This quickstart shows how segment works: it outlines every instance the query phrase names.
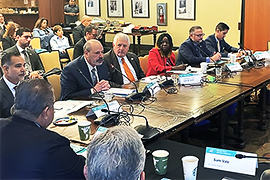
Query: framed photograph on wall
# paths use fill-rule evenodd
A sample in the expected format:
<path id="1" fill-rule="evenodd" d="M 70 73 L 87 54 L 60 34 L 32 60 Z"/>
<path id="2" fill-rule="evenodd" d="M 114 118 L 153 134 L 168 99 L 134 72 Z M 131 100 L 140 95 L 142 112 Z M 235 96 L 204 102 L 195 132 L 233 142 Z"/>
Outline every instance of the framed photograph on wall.
<path id="1" fill-rule="evenodd" d="M 167 3 L 157 3 L 157 25 L 162 26 L 167 26 Z"/>
<path id="2" fill-rule="evenodd" d="M 85 14 L 91 16 L 101 16 L 100 9 L 100 0 L 85 0 Z"/>
<path id="3" fill-rule="evenodd" d="M 149 0 L 131 0 L 131 4 L 132 8 L 131 7 L 132 13 L 132 18 L 149 18 Z"/>
<path id="4" fill-rule="evenodd" d="M 124 15 L 124 9 L 123 0 L 107 0 L 107 9 L 108 17 L 122 17 L 123 19 Z"/>
<path id="5" fill-rule="evenodd" d="M 196 4 L 196 0 L 175 0 L 175 19 L 193 20 L 195 20 Z"/>

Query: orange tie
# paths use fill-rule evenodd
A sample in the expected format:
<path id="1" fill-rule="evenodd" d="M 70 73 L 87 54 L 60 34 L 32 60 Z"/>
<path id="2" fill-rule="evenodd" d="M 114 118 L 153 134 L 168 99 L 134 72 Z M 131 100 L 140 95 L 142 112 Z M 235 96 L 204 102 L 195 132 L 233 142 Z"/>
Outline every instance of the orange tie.
<path id="1" fill-rule="evenodd" d="M 129 68 L 124 59 L 125 58 L 122 58 L 122 62 L 125 72 L 127 76 L 131 81 L 135 81 L 135 79 Z"/>

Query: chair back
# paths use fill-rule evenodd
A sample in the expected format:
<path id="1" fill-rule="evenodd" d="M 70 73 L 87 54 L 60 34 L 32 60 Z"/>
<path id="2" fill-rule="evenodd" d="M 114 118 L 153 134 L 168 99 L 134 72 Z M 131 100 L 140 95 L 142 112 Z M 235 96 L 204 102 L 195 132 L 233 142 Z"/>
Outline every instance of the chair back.
<path id="1" fill-rule="evenodd" d="M 72 33 L 70 34 L 69 35 L 72 42 L 72 45 L 75 45 L 74 42 L 73 34 Z"/>
<path id="2" fill-rule="evenodd" d="M 74 49 L 72 46 L 71 48 L 67 48 L 66 51 L 68 55 L 70 61 L 74 60 L 73 59 L 73 55 Z"/>
<path id="3" fill-rule="evenodd" d="M 179 49 L 176 50 L 171 52 L 173 52 L 174 53 L 176 61 L 177 61 L 178 55 L 178 53 Z"/>
<path id="4" fill-rule="evenodd" d="M 52 69 L 55 68 L 63 69 L 62 68 L 60 62 L 59 51 L 55 51 L 55 50 L 49 53 L 50 52 L 44 52 L 39 54 L 39 56 L 43 65 L 45 72 L 47 72 Z"/>
<path id="5" fill-rule="evenodd" d="M 60 80 L 60 75 L 57 75 L 55 74 L 47 77 L 48 82 L 52 85 L 54 92 L 55 100 L 57 100 L 55 101 L 60 100 L 61 91 Z"/>
<path id="6" fill-rule="evenodd" d="M 148 68 L 148 56 L 150 55 L 146 55 L 143 57 L 139 57 L 140 65 L 145 75 L 147 74 Z"/>
<path id="7" fill-rule="evenodd" d="M 41 42 L 40 37 L 34 37 L 30 42 L 30 44 L 33 48 L 34 49 L 41 49 Z"/>
<path id="8" fill-rule="evenodd" d="M 268 43 L 267 46 L 269 51 L 270 49 L 270 41 L 266 42 Z"/>
<path id="9" fill-rule="evenodd" d="M 3 50 L 3 44 L 1 40 L 0 43 L 0 50 Z"/>

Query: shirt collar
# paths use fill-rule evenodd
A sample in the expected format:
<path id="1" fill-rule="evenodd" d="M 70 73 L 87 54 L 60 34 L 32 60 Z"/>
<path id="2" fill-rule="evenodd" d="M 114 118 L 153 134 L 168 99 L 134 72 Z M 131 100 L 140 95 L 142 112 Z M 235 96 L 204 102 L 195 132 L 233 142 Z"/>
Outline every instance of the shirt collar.
<path id="1" fill-rule="evenodd" d="M 18 85 L 18 83 L 16 84 L 13 83 L 8 80 L 5 76 L 6 75 L 3 75 L 3 79 L 12 93 L 15 98 L 15 91 L 14 87 Z"/>
<path id="2" fill-rule="evenodd" d="M 22 48 L 18 45 L 18 41 L 16 44 L 16 48 L 17 47 L 19 52 L 22 53 L 22 51 L 26 50 Z"/>

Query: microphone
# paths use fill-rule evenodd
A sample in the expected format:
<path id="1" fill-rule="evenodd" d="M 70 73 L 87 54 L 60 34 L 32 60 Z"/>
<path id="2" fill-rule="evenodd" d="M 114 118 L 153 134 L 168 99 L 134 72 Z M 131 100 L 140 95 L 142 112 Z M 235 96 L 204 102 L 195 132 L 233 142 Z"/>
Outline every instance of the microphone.
<path id="1" fill-rule="evenodd" d="M 138 92 L 138 88 L 135 82 L 132 81 L 124 74 L 112 64 L 110 64 L 111 68 L 115 70 L 119 73 L 126 78 L 134 85 L 136 93 L 135 91 L 135 93 L 131 93 L 131 94 L 125 97 L 125 100 L 128 102 L 133 102 L 138 101 L 140 102 L 146 98 L 149 94 L 150 93 L 145 92 L 145 91 L 141 93 Z"/>
<path id="2" fill-rule="evenodd" d="M 165 76 L 166 80 L 158 85 L 162 88 L 170 87 L 174 86 L 174 81 L 172 79 L 168 80 L 166 68 L 166 63 L 164 60 L 164 64 Z"/>
<path id="3" fill-rule="evenodd" d="M 61 70 L 58 68 L 54 68 L 52 69 L 47 72 L 43 74 L 43 78 L 45 79 L 49 76 L 56 74 L 56 75 L 60 75 L 62 71 L 63 70 Z"/>
<path id="4" fill-rule="evenodd" d="M 249 59 L 248 65 L 250 66 L 254 66 L 254 63 L 258 61 L 254 55 L 253 54 L 251 50 L 245 47 L 240 43 L 238 43 L 238 44 L 243 51 L 248 55 L 250 56 L 250 57 L 253 61 L 253 62 L 249 61 L 251 60 Z M 250 51 L 250 55 L 249 54 L 248 52 L 247 54 L 247 50 L 246 52 L 245 48 L 249 50 Z"/>
<path id="5" fill-rule="evenodd" d="M 112 112 L 120 115 L 121 114 L 133 116 L 140 117 L 145 119 L 146 124 L 145 126 L 143 125 L 139 125 L 133 128 L 140 134 L 143 135 L 142 140 L 148 140 L 152 138 L 160 133 L 157 128 L 156 128 L 149 126 L 149 124 L 147 118 L 145 116 L 141 115 L 132 114 L 125 111 L 124 113 L 122 112 L 118 112 L 110 111 L 106 109 L 101 109 L 102 112 Z"/>
<path id="6" fill-rule="evenodd" d="M 80 68 L 76 67 L 78 68 L 76 68 L 82 76 L 93 89 L 96 93 L 99 96 L 106 106 L 108 110 L 108 115 L 104 116 L 100 122 L 96 121 L 95 122 L 99 125 L 107 126 L 108 125 L 117 125 L 119 121 L 119 115 L 117 114 L 110 114 L 109 107 L 108 103 L 105 100 L 96 89 L 93 85 L 87 78 L 83 73 Z"/>
<path id="7" fill-rule="evenodd" d="M 235 157 L 239 159 L 246 158 L 251 158 L 264 159 L 270 160 L 270 157 L 260 157 L 252 156 L 248 156 L 241 154 L 236 154 Z"/>
<path id="8" fill-rule="evenodd" d="M 207 57 L 208 57 L 214 62 L 215 66 L 217 65 L 216 61 L 209 56 L 205 51 L 203 51 L 199 45 L 197 45 L 198 49 Z"/>

